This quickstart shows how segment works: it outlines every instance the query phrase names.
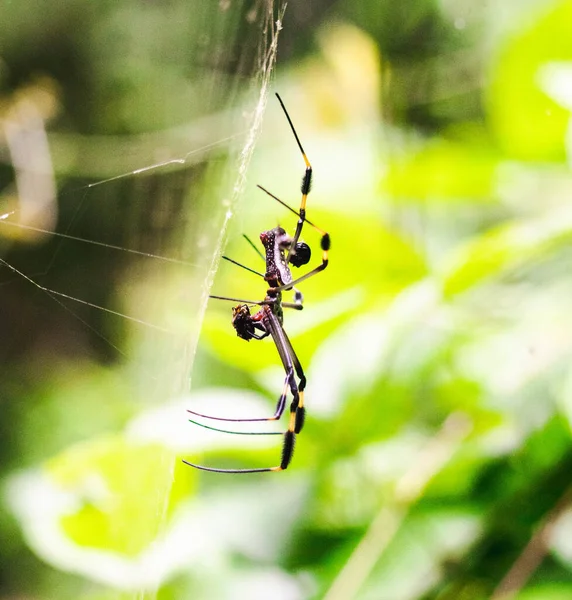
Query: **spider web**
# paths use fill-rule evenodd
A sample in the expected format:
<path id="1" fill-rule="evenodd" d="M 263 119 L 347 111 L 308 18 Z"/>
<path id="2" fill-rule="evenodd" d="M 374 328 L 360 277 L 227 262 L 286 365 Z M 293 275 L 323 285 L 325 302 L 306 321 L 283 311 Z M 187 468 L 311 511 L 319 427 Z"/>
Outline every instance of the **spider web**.
<path id="1" fill-rule="evenodd" d="M 115 261 L 129 264 L 103 279 L 96 270 L 91 277 L 104 286 L 108 280 L 120 289 L 127 279 L 135 286 L 142 281 L 146 263 L 173 269 L 179 278 L 185 270 L 193 272 L 193 296 L 201 301 L 185 313 L 192 314 L 193 323 L 183 336 L 188 349 L 193 348 L 230 222 L 244 190 L 247 170 L 264 112 L 284 8 L 270 0 L 243 5 L 237 16 L 260 28 L 255 57 L 247 48 L 236 62 L 238 73 L 225 83 L 228 92 L 224 100 L 218 99 L 218 111 L 200 117 L 186 126 L 135 136 L 82 136 L 55 131 L 46 136 L 45 123 L 52 116 L 57 98 L 49 80 L 36 81 L 12 96 L 12 110 L 4 121 L 6 145 L 2 150 L 3 158 L 14 166 L 13 182 L 0 198 L 0 250 L 4 256 L 2 290 L 9 296 L 15 281 L 43 295 L 50 312 L 58 310 L 69 326 L 88 330 L 103 341 L 104 352 L 114 348 L 118 354 L 130 356 L 123 344 L 116 343 L 116 336 L 105 334 L 104 316 L 89 317 L 91 308 L 143 325 L 142 329 L 178 335 L 180 322 L 172 324 L 157 306 L 151 312 L 138 310 L 129 294 L 122 294 L 125 306 L 89 288 L 73 285 L 78 270 L 89 272 L 96 253 L 121 257 Z M 59 171 L 58 156 L 72 151 L 87 161 L 60 186 L 59 207 L 56 196 L 55 172 Z M 123 167 L 163 152 L 174 153 L 176 157 L 122 171 Z M 63 266 L 80 246 L 92 248 L 66 271 Z M 250 71 L 251 84 L 239 99 L 237 79 Z M 119 169 L 119 173 L 82 186 L 76 182 Z M 162 300 L 170 313 L 182 292 L 175 292 L 175 299 L 165 292 Z M 232 2 L 219 3 L 221 14 L 232 9 Z M 219 83 L 220 74 L 213 69 L 211 86 Z M 120 221 L 113 232 L 108 213 Z M 89 219 L 98 220 L 99 231 L 89 227 Z M 190 371 L 193 350 L 184 370 Z M 196 147 L 180 153 L 182 145 Z M 222 36 L 215 26 L 213 38 Z M 116 208 L 117 198 L 126 208 Z M 151 227 L 159 231 L 147 232 L 143 229 Z M 120 168 L 107 158 L 113 156 Z M 134 198 L 144 206 L 135 206 Z M 73 170 L 66 164 L 62 170 Z"/>
<path id="2" fill-rule="evenodd" d="M 105 429 L 105 418 L 119 393 L 123 398 L 121 408 L 159 405 L 188 391 L 201 322 L 231 220 L 240 205 L 250 161 L 264 113 L 285 5 L 281 0 L 229 1 L 185 3 L 180 10 L 201 14 L 200 23 L 190 26 L 198 37 L 188 50 L 193 74 L 188 89 L 177 98 L 151 90 L 167 103 L 162 116 L 168 126 L 127 135 L 70 133 L 68 115 L 62 112 L 62 94 L 53 78 L 37 78 L 18 88 L 9 99 L 10 110 L 3 114 L 4 144 L 0 149 L 0 158 L 10 167 L 4 177 L 0 208 L 0 326 L 3 342 L 0 352 L 3 363 L 13 365 L 4 381 L 8 388 L 18 376 L 24 386 L 33 386 L 35 381 L 63 382 L 89 370 L 85 365 L 105 364 L 125 382 L 123 389 L 107 389 L 108 396 L 94 399 L 91 393 L 72 393 L 73 410 L 89 423 L 51 424 L 65 441 L 79 441 Z M 115 580 L 95 571 L 95 561 L 69 563 L 51 549 L 42 551 L 41 541 L 27 539 L 36 552 L 52 565 L 125 589 L 137 589 L 137 577 Z M 156 521 L 148 525 L 150 539 L 164 528 L 175 461 L 170 454 L 163 459 L 168 483 L 156 493 Z M 173 124 L 168 115 L 173 107 L 187 106 L 192 99 L 186 124 Z M 57 441 L 48 438 L 42 451 L 48 456 L 60 450 Z M 148 594 L 153 586 L 146 579 L 136 597 Z M 47 129 L 50 120 L 65 125 Z M 145 102 L 137 97 L 133 101 L 139 109 Z M 132 114 L 123 106 L 126 123 Z"/>

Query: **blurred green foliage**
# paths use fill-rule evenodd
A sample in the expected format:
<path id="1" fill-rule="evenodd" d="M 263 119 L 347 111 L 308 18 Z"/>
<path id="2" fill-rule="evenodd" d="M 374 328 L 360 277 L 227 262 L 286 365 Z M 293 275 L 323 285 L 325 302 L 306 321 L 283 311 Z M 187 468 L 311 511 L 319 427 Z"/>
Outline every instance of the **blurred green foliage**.
<path id="1" fill-rule="evenodd" d="M 123 2 L 95 7 L 77 0 L 46 16 L 10 3 L 0 38 L 3 131 L 0 212 L 2 370 L 2 492 L 0 597 L 61 598 L 323 598 L 330 600 L 564 599 L 572 594 L 571 436 L 572 402 L 569 250 L 572 231 L 570 192 L 572 82 L 569 1 L 488 3 L 415 0 L 402 4 L 376 0 L 290 1 L 282 20 L 279 2 L 173 2 L 163 6 Z M 296 208 L 304 165 L 273 90 L 283 97 L 315 171 L 307 217 L 333 237 L 329 269 L 303 283 L 305 310 L 286 312 L 285 326 L 307 375 L 307 420 L 286 473 L 229 477 L 186 468 L 181 459 L 223 468 L 267 467 L 279 463 L 281 437 L 226 435 L 188 423 L 186 409 L 229 418 L 271 415 L 285 376 L 272 340 L 244 342 L 230 325 L 230 303 L 205 301 L 207 293 L 260 300 L 265 290 L 258 277 L 219 259 L 221 253 L 260 271 L 265 266 L 244 240 L 279 224 L 292 231 L 297 219 L 255 187 L 259 183 Z M 59 198 L 52 208 L 59 235 L 38 235 L 12 224 L 27 200 L 21 182 L 30 161 L 15 161 L 14 126 L 27 127 L 32 104 L 45 125 Z M 285 424 L 226 424 L 221 427 L 243 431 L 282 431 Z M 319 263 L 319 234 L 306 225 L 304 235 Z M 266 63 L 278 33 L 278 65 Z M 250 134 L 258 136 L 251 162 L 248 153 Z M 54 292 L 117 312 L 113 315 Z"/>

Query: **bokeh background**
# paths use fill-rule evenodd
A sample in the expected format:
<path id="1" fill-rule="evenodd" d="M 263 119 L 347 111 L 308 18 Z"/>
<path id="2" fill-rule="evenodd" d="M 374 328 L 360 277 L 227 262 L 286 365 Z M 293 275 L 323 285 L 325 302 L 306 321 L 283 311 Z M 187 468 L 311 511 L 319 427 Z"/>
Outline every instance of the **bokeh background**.
<path id="1" fill-rule="evenodd" d="M 572 4 L 568 1 L 302 0 L 173 0 L 169 2 L 38 2 L 3 2 L 0 29 L 0 499 L 0 598 L 312 599 L 342 600 L 477 599 L 563 600 L 572 597 L 572 438 L 571 194 Z M 245 240 L 279 224 L 292 231 L 297 218 L 256 188 L 260 183 L 295 208 L 304 164 L 274 93 L 281 93 L 315 170 L 307 216 L 333 238 L 330 267 L 302 285 L 306 309 L 285 314 L 285 326 L 308 376 L 306 426 L 298 438 L 292 466 L 285 473 L 236 476 L 199 472 L 182 464 L 181 459 L 221 468 L 265 467 L 279 463 L 280 437 L 227 435 L 189 424 L 186 408 L 229 417 L 271 415 L 284 377 L 273 343 L 239 340 L 230 323 L 230 303 L 208 300 L 208 293 L 259 300 L 266 289 L 258 277 L 220 259 L 221 253 L 258 270 L 264 266 Z M 319 235 L 308 226 L 303 234 L 319 263 Z M 236 426 L 237 431 L 280 431 L 286 425 Z"/>

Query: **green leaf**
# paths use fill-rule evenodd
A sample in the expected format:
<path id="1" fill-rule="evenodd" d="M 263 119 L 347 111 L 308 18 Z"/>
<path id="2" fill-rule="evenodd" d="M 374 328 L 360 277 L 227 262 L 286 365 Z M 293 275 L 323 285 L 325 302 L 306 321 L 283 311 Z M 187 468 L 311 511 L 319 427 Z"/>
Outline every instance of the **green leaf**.
<path id="1" fill-rule="evenodd" d="M 572 28 L 572 4 L 566 0 L 559 2 L 552 2 L 540 9 L 541 13 L 536 19 L 531 19 L 530 13 L 526 22 L 514 28 L 503 41 L 492 64 L 487 102 L 489 118 L 499 143 L 508 155 L 518 159 L 542 161 L 562 161 L 564 157 L 564 136 L 570 117 L 570 112 L 557 103 L 541 86 L 542 70 L 551 62 L 572 61 L 572 46 L 569 41 Z"/>

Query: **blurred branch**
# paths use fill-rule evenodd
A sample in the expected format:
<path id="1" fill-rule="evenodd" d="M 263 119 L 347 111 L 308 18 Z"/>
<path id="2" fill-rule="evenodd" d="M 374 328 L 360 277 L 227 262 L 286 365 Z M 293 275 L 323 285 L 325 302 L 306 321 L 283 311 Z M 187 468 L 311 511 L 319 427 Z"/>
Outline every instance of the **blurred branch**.
<path id="1" fill-rule="evenodd" d="M 411 506 L 423 493 L 431 479 L 439 472 L 455 453 L 472 428 L 472 423 L 466 415 L 461 413 L 453 413 L 446 419 L 441 428 L 422 450 L 419 459 L 398 481 L 396 486 L 394 506 L 382 506 L 377 515 L 326 594 L 323 600 L 348 600 L 356 595 L 405 519 Z"/>
<path id="2" fill-rule="evenodd" d="M 552 533 L 561 515 L 569 508 L 572 497 L 572 488 L 568 488 L 553 508 L 547 515 L 542 524 L 530 540 L 504 577 L 491 595 L 491 600 L 510 600 L 515 597 L 526 584 L 529 579 L 545 558 Z"/>

